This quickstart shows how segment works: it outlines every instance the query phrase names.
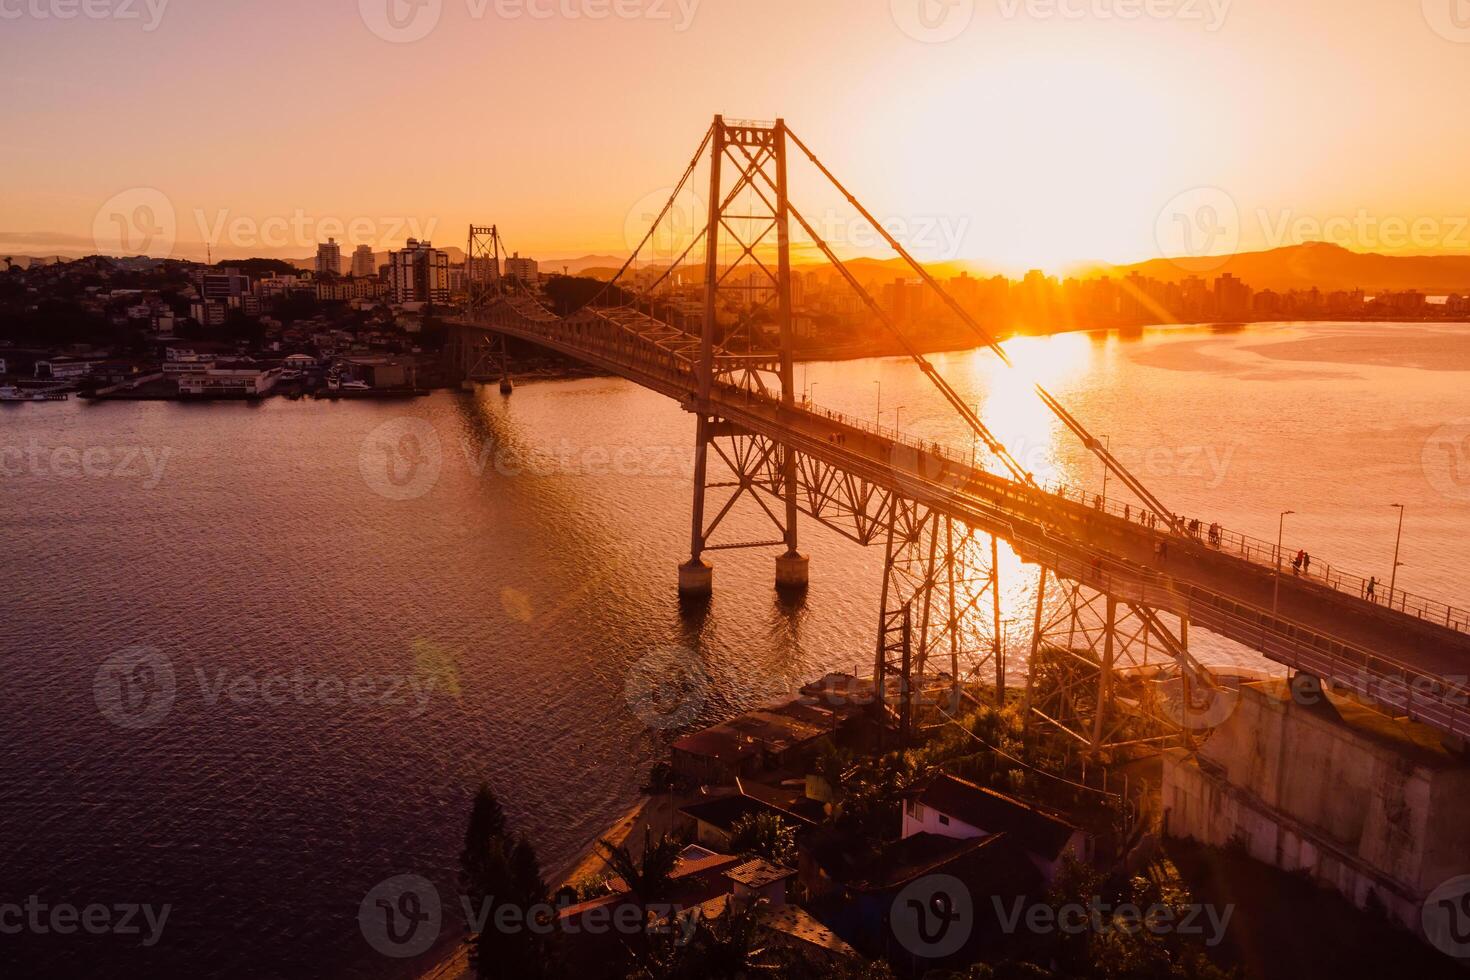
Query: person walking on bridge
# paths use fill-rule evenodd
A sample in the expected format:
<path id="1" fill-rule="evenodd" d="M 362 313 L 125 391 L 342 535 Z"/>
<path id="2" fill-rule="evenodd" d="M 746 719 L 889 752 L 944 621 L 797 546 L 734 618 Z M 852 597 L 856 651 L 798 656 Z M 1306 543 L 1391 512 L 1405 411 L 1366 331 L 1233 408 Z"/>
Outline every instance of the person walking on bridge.
<path id="1" fill-rule="evenodd" d="M 1370 577 L 1366 589 L 1366 597 L 1371 601 L 1376 602 L 1376 577 Z"/>

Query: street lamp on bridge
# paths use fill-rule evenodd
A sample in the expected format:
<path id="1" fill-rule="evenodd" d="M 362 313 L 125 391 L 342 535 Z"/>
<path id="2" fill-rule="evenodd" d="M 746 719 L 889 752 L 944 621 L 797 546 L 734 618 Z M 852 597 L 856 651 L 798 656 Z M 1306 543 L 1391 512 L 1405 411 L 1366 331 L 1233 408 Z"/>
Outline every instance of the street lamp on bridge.
<path id="1" fill-rule="evenodd" d="M 895 438 L 901 438 L 900 425 L 900 413 L 907 406 L 900 406 L 895 409 Z"/>
<path id="2" fill-rule="evenodd" d="M 872 382 L 877 386 L 877 406 L 875 414 L 875 422 L 881 429 L 881 401 L 882 385 L 881 380 Z"/>
<path id="3" fill-rule="evenodd" d="M 1392 608 L 1398 568 L 1403 564 L 1399 560 L 1405 511 L 1405 505 L 1398 503 L 1390 505 L 1399 510 L 1399 519 L 1388 600 L 1388 606 Z"/>

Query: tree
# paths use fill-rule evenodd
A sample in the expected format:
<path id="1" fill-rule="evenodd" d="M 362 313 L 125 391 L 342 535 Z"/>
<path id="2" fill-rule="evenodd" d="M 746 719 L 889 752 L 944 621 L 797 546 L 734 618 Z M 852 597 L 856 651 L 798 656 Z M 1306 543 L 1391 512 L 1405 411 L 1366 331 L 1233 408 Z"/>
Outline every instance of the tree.
<path id="1" fill-rule="evenodd" d="M 554 976 L 552 939 L 523 925 L 534 912 L 549 913 L 547 890 L 533 847 L 524 838 L 510 834 L 502 806 L 488 785 L 481 785 L 473 802 L 461 857 L 461 881 L 472 910 L 483 917 L 483 929 L 469 937 L 471 963 L 478 977 L 499 980 L 533 979 Z M 519 910 L 520 928 L 504 931 L 495 927 L 495 908 L 509 906 Z"/>
<path id="2" fill-rule="evenodd" d="M 749 858 L 762 858 L 773 863 L 790 866 L 796 861 L 795 827 L 787 823 L 776 814 L 764 811 L 741 817 L 732 828 L 730 849 L 734 852 Z"/>
<path id="3" fill-rule="evenodd" d="M 636 859 L 626 845 L 616 845 L 605 839 L 598 842 L 609 870 L 623 879 L 635 901 L 643 908 L 666 900 L 671 890 L 673 875 L 681 848 L 678 842 L 664 834 L 655 841 L 650 828 L 645 831 L 644 847 Z"/>

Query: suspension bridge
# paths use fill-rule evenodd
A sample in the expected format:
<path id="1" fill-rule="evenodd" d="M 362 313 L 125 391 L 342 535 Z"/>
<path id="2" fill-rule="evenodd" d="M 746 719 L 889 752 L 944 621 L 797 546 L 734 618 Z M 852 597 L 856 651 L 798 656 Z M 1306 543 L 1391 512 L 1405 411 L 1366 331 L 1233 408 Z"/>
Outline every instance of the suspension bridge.
<path id="1" fill-rule="evenodd" d="M 921 723 L 925 710 L 980 680 L 1003 692 L 1009 679 L 1001 635 L 1000 541 L 1031 567 L 1036 584 L 1024 710 L 1093 750 L 1170 740 L 1207 726 L 1219 681 L 1190 653 L 1189 630 L 1202 629 L 1244 645 L 1310 681 L 1350 690 L 1380 710 L 1434 727 L 1459 749 L 1470 732 L 1470 611 L 1374 585 L 1324 565 L 1311 575 L 1283 574 L 1280 547 L 1180 517 L 1134 475 L 1051 392 L 1036 384 L 1038 398 L 1129 493 L 1127 502 L 1037 482 L 921 352 L 791 198 L 789 164 L 804 161 L 872 225 L 946 309 L 1004 364 L 1015 369 L 1003 348 L 882 225 L 786 124 L 716 118 L 663 209 L 626 265 L 580 311 L 558 316 L 527 290 L 499 278 L 500 238 L 495 227 L 471 228 L 466 312 L 452 321 L 448 353 L 462 377 L 510 384 L 506 340 L 514 337 L 673 398 L 697 419 L 690 555 L 677 571 L 680 593 L 699 598 L 714 589 L 713 554 L 730 549 L 776 549 L 776 584 L 786 590 L 806 587 L 810 562 L 798 547 L 802 516 L 863 545 L 884 548 L 883 580 L 872 653 L 878 709 L 905 734 Z M 918 440 L 814 406 L 795 388 L 791 244 L 798 230 L 822 255 L 973 433 L 985 455 Z M 702 167 L 708 171 L 708 213 L 697 234 L 650 271 L 628 275 Z M 771 537 L 754 541 L 728 540 L 726 518 L 744 501 L 770 520 Z M 702 288 L 695 304 L 669 288 L 676 269 L 703 257 Z M 1168 689 L 1179 706 L 1169 709 L 1158 691 Z"/>

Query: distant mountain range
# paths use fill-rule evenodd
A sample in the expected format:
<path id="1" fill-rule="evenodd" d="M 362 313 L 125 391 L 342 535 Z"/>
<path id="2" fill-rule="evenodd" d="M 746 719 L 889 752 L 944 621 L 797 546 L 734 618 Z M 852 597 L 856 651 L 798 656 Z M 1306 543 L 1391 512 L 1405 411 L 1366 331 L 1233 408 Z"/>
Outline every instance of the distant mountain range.
<path id="1" fill-rule="evenodd" d="M 1362 289 L 1370 293 L 1388 290 L 1417 290 L 1428 293 L 1470 293 L 1470 255 L 1394 256 L 1353 251 L 1331 243 L 1312 243 L 1219 257 L 1159 259 L 1124 265 L 1093 263 L 1074 268 L 1070 274 L 1086 278 L 1105 276 L 1123 278 L 1135 272 L 1149 278 L 1175 283 L 1195 274 L 1208 279 L 1230 272 L 1255 289 L 1287 290 L 1318 288 L 1327 291 Z M 614 275 L 626 259 L 612 254 L 590 254 L 577 257 L 538 259 L 542 273 L 581 275 L 605 279 Z M 865 284 L 913 274 L 904 260 L 860 258 L 845 262 L 847 268 Z M 955 261 L 925 264 L 926 269 L 939 278 L 949 278 L 963 273 L 983 277 L 995 274 L 975 262 Z M 70 261 L 80 256 L 10 256 L 15 265 L 24 267 Z M 830 264 L 796 259 L 792 269 L 804 274 L 836 275 Z M 444 249 L 452 263 L 464 262 L 465 252 L 452 245 Z M 314 269 L 315 257 L 287 260 L 302 270 Z M 374 253 L 375 267 L 388 263 L 387 251 Z M 698 260 L 687 267 L 692 275 L 700 275 Z M 350 252 L 343 251 L 344 272 L 350 268 Z M 142 257 L 122 261 L 152 262 Z"/>
<path id="2" fill-rule="evenodd" d="M 1210 279 L 1229 272 L 1256 290 L 1269 289 L 1279 291 L 1317 287 L 1327 292 L 1360 289 L 1370 292 L 1390 290 L 1417 290 L 1431 294 L 1470 292 L 1470 256 L 1394 256 L 1357 252 L 1331 243 L 1310 243 L 1224 257 L 1159 259 L 1123 266 L 1101 264 L 1085 268 L 1080 274 L 1090 278 L 1103 275 L 1123 277 L 1136 272 L 1146 277 L 1175 283 L 1195 274 Z"/>

